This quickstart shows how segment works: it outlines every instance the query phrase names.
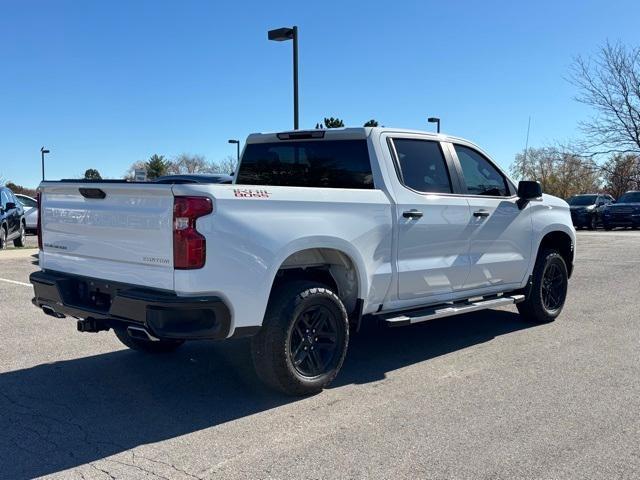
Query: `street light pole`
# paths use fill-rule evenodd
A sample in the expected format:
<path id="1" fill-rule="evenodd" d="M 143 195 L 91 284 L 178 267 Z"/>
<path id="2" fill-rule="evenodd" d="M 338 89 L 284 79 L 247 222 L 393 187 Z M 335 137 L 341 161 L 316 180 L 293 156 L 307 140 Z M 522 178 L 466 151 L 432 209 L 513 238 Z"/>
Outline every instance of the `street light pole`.
<path id="1" fill-rule="evenodd" d="M 44 157 L 46 153 L 47 154 L 50 153 L 50 150 L 46 149 L 43 147 L 41 147 L 41 163 L 42 177 L 42 181 L 44 181 L 45 177 Z"/>
<path id="2" fill-rule="evenodd" d="M 293 42 L 293 85 L 294 107 L 294 130 L 299 130 L 299 108 L 298 85 L 298 26 L 293 26 L 292 38 Z"/>
<path id="3" fill-rule="evenodd" d="M 437 125 L 437 133 L 440 133 L 440 118 L 436 117 L 429 117 L 428 120 L 429 123 L 436 123 Z"/>
<path id="4" fill-rule="evenodd" d="M 239 163 L 240 145 L 240 141 L 236 139 L 229 139 L 228 142 L 230 144 L 236 144 L 237 150 L 237 159 L 236 157 L 237 163 Z"/>
<path id="5" fill-rule="evenodd" d="M 294 130 L 299 129 L 299 103 L 298 80 L 298 26 L 294 26 L 291 28 L 286 27 L 268 31 L 268 39 L 274 41 L 282 41 L 293 40 L 293 87 L 294 119 Z"/>

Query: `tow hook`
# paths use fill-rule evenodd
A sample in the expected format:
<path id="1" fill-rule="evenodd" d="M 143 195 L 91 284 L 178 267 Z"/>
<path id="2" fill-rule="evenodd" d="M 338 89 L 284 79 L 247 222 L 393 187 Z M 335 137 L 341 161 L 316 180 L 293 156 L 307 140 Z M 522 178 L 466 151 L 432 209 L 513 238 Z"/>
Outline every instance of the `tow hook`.
<path id="1" fill-rule="evenodd" d="M 83 319 L 78 319 L 77 324 L 77 330 L 80 332 L 86 332 L 93 333 L 103 331 L 108 331 L 110 327 L 104 322 L 100 320 L 90 317 Z"/>

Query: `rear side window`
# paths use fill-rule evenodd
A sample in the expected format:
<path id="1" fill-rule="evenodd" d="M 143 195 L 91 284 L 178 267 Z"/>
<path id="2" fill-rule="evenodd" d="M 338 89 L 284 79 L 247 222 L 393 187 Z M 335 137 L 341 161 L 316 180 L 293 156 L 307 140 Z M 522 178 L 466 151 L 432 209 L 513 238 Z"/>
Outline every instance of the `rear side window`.
<path id="1" fill-rule="evenodd" d="M 414 139 L 398 138 L 393 140 L 398 159 L 400 173 L 403 184 L 410 188 L 420 192 L 429 193 L 452 193 L 450 178 L 443 153 L 438 142 Z"/>
<path id="2" fill-rule="evenodd" d="M 374 189 L 372 172 L 366 140 L 321 140 L 319 141 L 306 141 L 248 144 L 245 148 L 237 176 L 236 184 L 335 188 Z"/>
<path id="3" fill-rule="evenodd" d="M 469 194 L 476 195 L 499 196 L 509 196 L 509 190 L 505 177 L 482 155 L 478 152 L 470 148 L 458 144 L 454 145 L 462 170 L 464 179 Z"/>

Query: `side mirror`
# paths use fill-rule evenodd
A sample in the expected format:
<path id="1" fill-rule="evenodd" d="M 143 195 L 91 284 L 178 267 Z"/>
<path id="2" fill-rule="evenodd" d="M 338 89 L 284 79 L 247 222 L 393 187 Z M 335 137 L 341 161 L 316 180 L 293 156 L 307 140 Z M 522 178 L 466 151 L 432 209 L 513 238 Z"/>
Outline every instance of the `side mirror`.
<path id="1" fill-rule="evenodd" d="M 7 202 L 5 207 L 6 211 L 7 211 L 11 210 L 16 209 L 16 204 L 13 202 Z"/>
<path id="2" fill-rule="evenodd" d="M 541 185 L 538 181 L 520 181 L 518 185 L 517 194 L 518 197 L 523 200 L 529 200 L 541 197 L 543 192 Z"/>

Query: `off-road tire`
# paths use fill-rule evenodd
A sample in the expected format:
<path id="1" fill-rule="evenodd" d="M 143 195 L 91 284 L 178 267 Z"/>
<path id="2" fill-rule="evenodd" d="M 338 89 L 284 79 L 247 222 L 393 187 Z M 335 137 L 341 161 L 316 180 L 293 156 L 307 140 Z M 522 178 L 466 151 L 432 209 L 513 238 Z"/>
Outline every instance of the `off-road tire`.
<path id="1" fill-rule="evenodd" d="M 134 350 L 147 353 L 169 353 L 174 351 L 184 343 L 184 340 L 176 340 L 172 339 L 168 340 L 162 339 L 158 341 L 143 340 L 131 337 L 125 328 L 117 327 L 113 329 L 116 336 L 124 345 Z"/>
<path id="2" fill-rule="evenodd" d="M 262 381 L 269 386 L 286 394 L 299 396 L 317 393 L 326 387 L 337 375 L 343 363 L 347 350 L 349 335 L 349 324 L 345 308 L 339 297 L 329 288 L 321 283 L 302 280 L 296 280 L 276 287 L 270 298 L 261 330 L 252 339 L 252 357 L 256 372 Z M 322 311 L 324 325 L 331 325 L 335 340 L 326 340 L 332 342 L 330 349 L 325 345 L 320 346 L 327 334 L 323 333 L 320 339 L 315 337 L 316 345 L 315 353 L 311 353 L 314 338 L 313 333 L 305 329 L 305 325 L 314 324 L 314 318 L 319 317 L 318 311 Z M 316 369 L 318 375 L 308 375 L 301 372 L 310 363 L 323 366 Z M 301 343 L 309 349 L 306 353 L 296 348 L 297 355 L 292 350 L 293 345 L 300 347 Z M 302 362 L 297 360 L 304 355 Z M 311 338 L 307 339 L 309 333 Z"/>
<path id="3" fill-rule="evenodd" d="M 525 320 L 535 323 L 546 323 L 553 322 L 561 312 L 565 304 L 568 287 L 568 271 L 565 261 L 558 251 L 551 249 L 546 249 L 539 252 L 534 268 L 531 287 L 525 300 L 517 305 L 520 314 Z M 558 282 L 557 287 L 546 287 L 545 282 L 549 282 L 550 269 L 559 276 L 557 277 Z M 547 296 L 549 291 L 556 291 L 552 307 L 547 304 L 551 302 Z"/>

